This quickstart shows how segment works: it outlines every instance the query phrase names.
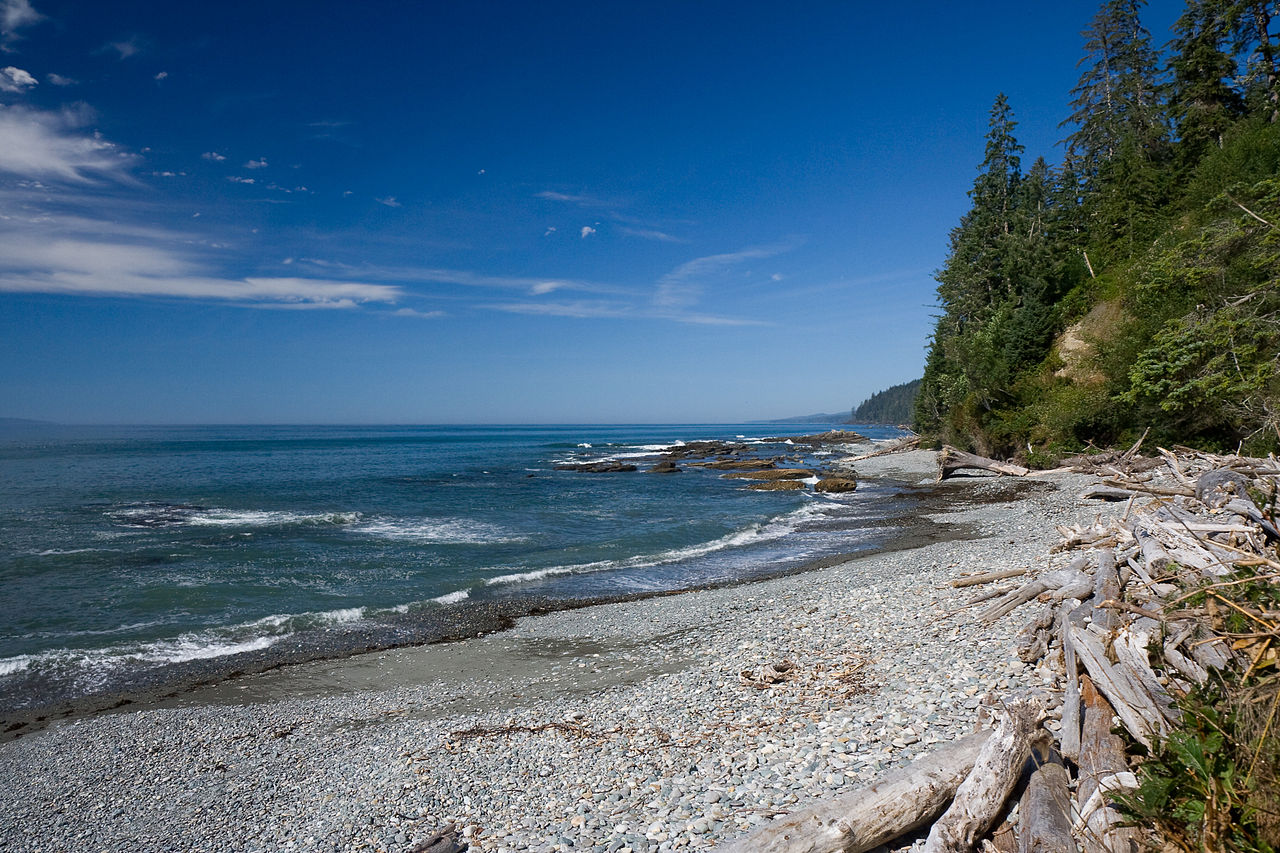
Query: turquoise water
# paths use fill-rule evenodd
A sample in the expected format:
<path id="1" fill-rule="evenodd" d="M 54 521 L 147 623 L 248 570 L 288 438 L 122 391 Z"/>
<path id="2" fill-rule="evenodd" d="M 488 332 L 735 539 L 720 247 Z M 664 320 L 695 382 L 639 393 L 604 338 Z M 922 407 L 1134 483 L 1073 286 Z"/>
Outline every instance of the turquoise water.
<path id="1" fill-rule="evenodd" d="M 681 441 L 747 438 L 823 430 L 825 426 L 729 425 L 490 427 L 157 427 L 61 429 L 0 439 L 0 682 L 36 684 L 68 694 L 105 689 L 131 671 L 256 651 L 355 627 L 372 634 L 402 615 L 536 596 L 559 599 L 679 589 L 778 572 L 805 560 L 867 547 L 875 535 L 866 522 L 889 511 L 874 485 L 838 499 L 790 492 L 754 493 L 712 471 L 689 468 L 677 475 L 646 474 L 644 458 Z M 636 456 L 641 473 L 589 474 L 552 470 L 559 463 Z M 802 452 L 786 445 L 759 443 L 761 455 Z M 860 427 L 875 438 L 897 433 L 884 428 Z"/>

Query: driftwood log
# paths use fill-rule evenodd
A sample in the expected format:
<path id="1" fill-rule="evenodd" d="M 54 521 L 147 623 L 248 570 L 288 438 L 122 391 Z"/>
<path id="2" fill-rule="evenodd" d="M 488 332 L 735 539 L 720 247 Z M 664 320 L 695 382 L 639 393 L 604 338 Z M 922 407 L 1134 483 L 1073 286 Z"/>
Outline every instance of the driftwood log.
<path id="1" fill-rule="evenodd" d="M 844 461 L 854 463 L 885 455 L 917 449 L 921 440 L 919 436 L 910 436 L 871 452 L 855 456 Z"/>
<path id="2" fill-rule="evenodd" d="M 751 834 L 719 848 L 724 853 L 863 853 L 931 821 L 944 811 L 961 783 L 969 774 L 992 733 L 983 730 L 930 752 L 909 765 L 890 772 L 871 784 L 799 812 L 780 818 Z"/>
<path id="3" fill-rule="evenodd" d="M 997 712 L 998 722 L 975 762 L 973 769 L 961 784 L 950 807 L 933 825 L 924 846 L 924 853 L 968 853 L 975 848 L 979 840 L 994 823 L 1020 776 L 1032 747 L 1033 737 L 1039 726 L 1043 710 L 1036 701 L 1023 699 L 1012 702 Z"/>
<path id="4" fill-rule="evenodd" d="M 1056 755 L 1033 771 L 1020 803 L 1019 839 L 1018 853 L 1076 853 L 1076 846 L 1071 833 L 1071 796 L 1069 792 L 1069 774 Z"/>
<path id="5" fill-rule="evenodd" d="M 1030 470 L 1021 466 L 972 454 L 947 445 L 938 455 L 938 462 L 940 469 L 938 480 L 942 481 L 954 475 L 957 471 L 967 469 L 984 470 L 1003 475 L 1023 477 L 1029 474 Z"/>
<path id="6" fill-rule="evenodd" d="M 1079 816 L 1074 827 L 1086 853 L 1139 853 L 1139 836 L 1135 829 L 1123 826 L 1124 818 L 1111 804 L 1106 792 L 1115 790 L 1130 779 L 1128 764 L 1120 737 L 1112 733 L 1112 709 L 1105 698 L 1097 692 L 1088 676 L 1082 676 L 1083 723 L 1077 792 L 1077 808 Z"/>

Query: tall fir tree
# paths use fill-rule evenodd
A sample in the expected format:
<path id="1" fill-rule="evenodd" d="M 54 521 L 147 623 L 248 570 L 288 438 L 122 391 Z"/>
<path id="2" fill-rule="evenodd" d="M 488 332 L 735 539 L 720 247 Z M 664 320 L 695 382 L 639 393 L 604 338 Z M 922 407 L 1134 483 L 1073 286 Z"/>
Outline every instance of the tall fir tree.
<path id="1" fill-rule="evenodd" d="M 1234 49 L 1236 53 L 1247 56 L 1245 82 L 1250 112 L 1264 116 L 1271 124 L 1280 121 L 1280 33 L 1276 32 L 1280 20 L 1280 2 L 1276 0 L 1225 0 L 1226 15 L 1235 36 Z"/>
<path id="2" fill-rule="evenodd" d="M 1243 100 L 1231 83 L 1237 71 L 1237 62 L 1227 51 L 1231 42 L 1231 11 L 1223 0 L 1187 0 L 1187 7 L 1177 21 L 1168 68 L 1171 79 L 1169 109 L 1178 139 L 1177 158 L 1179 167 L 1184 171 L 1194 167 L 1208 150 L 1222 145 L 1225 132 L 1243 113 Z"/>
<path id="3" fill-rule="evenodd" d="M 1084 34 L 1086 53 L 1080 63 L 1086 67 L 1072 94 L 1072 114 L 1062 124 L 1076 127 L 1066 141 L 1067 157 L 1081 203 L 1081 223 L 1090 241 L 1131 255 L 1138 237 L 1149 229 L 1153 213 L 1162 204 L 1164 188 L 1159 169 L 1168 154 L 1168 117 L 1162 97 L 1157 56 L 1138 17 L 1144 0 L 1106 0 Z M 1116 191 L 1122 198 L 1107 198 Z"/>
<path id="4" fill-rule="evenodd" d="M 938 293 L 943 307 L 962 323 L 986 319 L 993 307 L 1013 293 L 1011 274 L 1012 259 L 1007 249 L 1016 237 L 1016 208 L 1022 176 L 1020 156 L 1023 149 L 1014 136 L 1016 125 L 1007 97 L 1002 93 L 996 99 L 991 110 L 983 160 L 977 179 L 969 193 L 973 206 L 950 235 L 950 253 L 945 267 L 938 275 Z"/>
<path id="5" fill-rule="evenodd" d="M 971 207 L 950 235 L 950 251 L 944 268 L 937 273 L 939 302 L 944 311 L 936 326 L 916 407 L 917 423 L 926 430 L 955 435 L 965 431 L 948 424 L 960 417 L 974 422 L 967 431 L 970 436 L 981 435 L 980 422 L 1005 396 L 1017 370 L 1043 355 L 1045 309 L 1041 271 L 1050 263 L 1038 248 L 1044 245 L 1050 189 L 1050 172 L 1042 159 L 1024 176 L 1014 116 L 1006 95 L 1000 94 L 991 108 L 983 161 L 970 193 Z"/>

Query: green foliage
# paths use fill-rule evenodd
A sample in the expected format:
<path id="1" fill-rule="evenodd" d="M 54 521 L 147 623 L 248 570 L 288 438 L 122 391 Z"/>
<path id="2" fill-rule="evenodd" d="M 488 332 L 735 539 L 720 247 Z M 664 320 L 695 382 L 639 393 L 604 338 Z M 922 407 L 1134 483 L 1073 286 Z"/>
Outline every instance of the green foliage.
<path id="1" fill-rule="evenodd" d="M 1275 0 L 1188 0 L 1167 60 L 1162 64 L 1138 18 L 1141 0 L 1105 0 L 1086 33 L 1084 70 L 1073 96 L 1066 158 L 1057 170 L 1039 160 L 1023 175 L 1012 110 L 1002 94 L 992 107 L 983 162 L 970 194 L 972 206 L 951 234 L 949 258 L 937 274 L 940 309 L 914 413 L 917 431 L 980 453 L 1036 458 L 1126 440 L 1151 428 L 1152 440 L 1263 452 L 1280 448 L 1280 120 Z M 1114 306 L 1118 316 L 1099 325 L 1092 313 L 1098 305 Z M 1070 325 L 1072 346 L 1057 349 Z"/>
<path id="2" fill-rule="evenodd" d="M 1156 830 L 1163 841 L 1188 853 L 1274 853 L 1280 831 L 1280 783 L 1276 775 L 1280 752 L 1280 737 L 1274 725 L 1280 685 L 1273 657 L 1267 663 L 1238 666 L 1215 672 L 1204 684 L 1193 687 L 1174 702 L 1183 720 L 1138 768 L 1139 788 L 1117 797 L 1120 807 L 1138 824 Z M 1221 628 L 1227 632 L 1250 633 L 1264 652 L 1280 635 L 1258 636 L 1259 627 L 1227 605 L 1248 606 L 1261 612 L 1280 607 L 1280 589 L 1266 577 L 1257 575 L 1253 569 L 1242 569 L 1226 582 L 1206 585 L 1181 597 L 1179 607 L 1199 607 L 1212 600 L 1230 613 Z M 1247 625 L 1233 624 L 1233 616 L 1246 621 Z"/>
<path id="3" fill-rule="evenodd" d="M 897 425 L 911 422 L 922 380 L 918 379 L 897 385 L 876 393 L 854 408 L 851 419 L 856 423 L 883 424 Z"/>

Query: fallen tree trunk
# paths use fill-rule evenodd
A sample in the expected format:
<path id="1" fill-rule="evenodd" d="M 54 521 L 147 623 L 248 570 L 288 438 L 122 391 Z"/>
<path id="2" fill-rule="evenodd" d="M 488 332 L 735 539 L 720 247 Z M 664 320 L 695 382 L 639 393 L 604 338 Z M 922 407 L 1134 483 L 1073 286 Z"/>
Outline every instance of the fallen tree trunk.
<path id="1" fill-rule="evenodd" d="M 948 445 L 937 455 L 940 469 L 938 481 L 942 481 L 954 475 L 956 471 L 967 469 L 985 470 L 1004 475 L 1023 477 L 1030 473 L 1029 469 L 1010 463 L 992 459 L 965 452 Z"/>
<path id="2" fill-rule="evenodd" d="M 983 730 L 930 752 L 908 765 L 889 772 L 871 784 L 799 812 L 778 819 L 749 835 L 717 848 L 723 853 L 863 853 L 931 821 L 944 811 L 960 784 L 970 772 L 992 733 Z"/>
<path id="3" fill-rule="evenodd" d="M 1121 826 L 1124 818 L 1109 802 L 1105 792 L 1122 786 L 1120 782 L 1132 776 L 1120 737 L 1112 733 L 1112 709 L 1105 698 L 1097 692 L 1088 676 L 1082 676 L 1083 724 L 1077 792 L 1078 819 L 1074 828 L 1086 853 L 1137 853 L 1139 839 L 1136 829 Z"/>
<path id="4" fill-rule="evenodd" d="M 1071 833 L 1069 780 L 1068 773 L 1061 763 L 1050 761 L 1039 767 L 1031 776 L 1019 806 L 1019 842 L 1018 853 L 1075 853 L 1076 847 Z"/>
<path id="5" fill-rule="evenodd" d="M 854 463 L 881 456 L 914 449 L 918 448 L 920 441 L 920 436 L 913 436 L 898 441 L 891 445 L 883 447 L 875 451 L 853 457 L 845 461 Z"/>
<path id="6" fill-rule="evenodd" d="M 988 572 L 956 579 L 950 582 L 951 586 L 957 588 L 972 586 L 1023 575 L 1029 571 L 1026 567 L 1005 570 Z"/>
<path id="7" fill-rule="evenodd" d="M 1065 606 L 1060 608 L 1058 623 L 1058 632 L 1062 647 L 1064 663 L 1065 681 L 1059 740 L 1059 749 L 1066 758 L 1078 764 L 1079 760 L 1081 731 L 1081 702 L 1078 672 L 1078 663 L 1069 631 L 1071 620 L 1070 610 Z"/>
<path id="8" fill-rule="evenodd" d="M 968 853 L 974 849 L 979 839 L 994 823 L 1020 776 L 1032 747 L 1032 740 L 1041 720 L 1042 708 L 1034 700 L 1019 700 L 1009 703 L 999 714 L 999 721 L 975 762 L 973 769 L 957 789 L 954 801 L 944 814 L 935 822 L 923 847 L 924 853 Z"/>

